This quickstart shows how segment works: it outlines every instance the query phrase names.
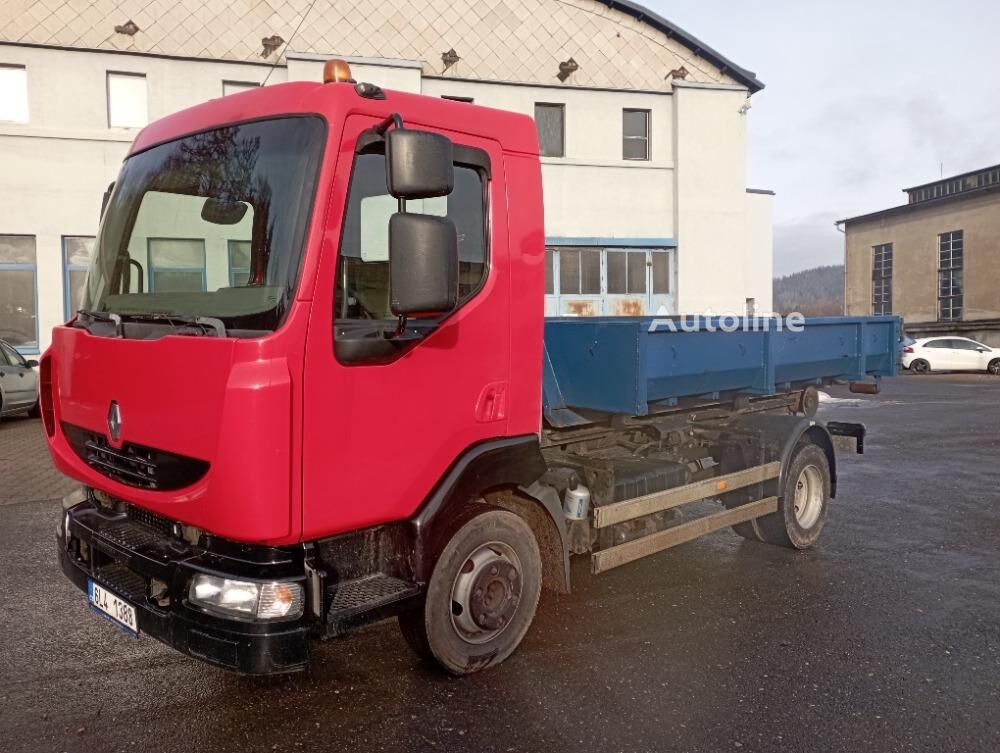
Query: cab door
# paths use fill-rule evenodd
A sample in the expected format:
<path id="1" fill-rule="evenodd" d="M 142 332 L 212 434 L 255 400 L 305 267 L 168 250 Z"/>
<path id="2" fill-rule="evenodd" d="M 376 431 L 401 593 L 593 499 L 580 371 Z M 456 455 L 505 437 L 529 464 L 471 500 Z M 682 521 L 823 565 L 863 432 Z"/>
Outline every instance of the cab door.
<path id="1" fill-rule="evenodd" d="M 502 153 L 495 142 L 434 128 L 455 143 L 455 186 L 449 197 L 406 202 L 406 211 L 445 216 L 456 223 L 459 243 L 459 305 L 452 313 L 402 325 L 391 313 L 388 265 L 388 222 L 398 203 L 387 191 L 384 144 L 369 131 L 378 120 L 357 114 L 346 119 L 342 151 L 338 157 L 310 320 L 304 379 L 303 460 L 303 538 L 310 539 L 411 516 L 464 451 L 481 441 L 506 435 L 510 344 L 507 239 Z M 400 333 L 413 341 L 387 355 L 358 358 L 350 340 L 362 337 L 397 339 Z M 354 147 L 363 132 L 360 149 Z"/>

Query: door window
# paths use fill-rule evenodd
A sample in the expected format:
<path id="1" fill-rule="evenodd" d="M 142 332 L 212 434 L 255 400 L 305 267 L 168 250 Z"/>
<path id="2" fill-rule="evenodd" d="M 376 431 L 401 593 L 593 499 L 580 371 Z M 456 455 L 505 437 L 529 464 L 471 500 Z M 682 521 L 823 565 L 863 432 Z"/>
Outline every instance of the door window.
<path id="1" fill-rule="evenodd" d="M 0 349 L 5 357 L 6 362 L 11 366 L 18 367 L 27 368 L 26 360 L 16 351 L 5 344 L 0 344 Z"/>
<path id="2" fill-rule="evenodd" d="M 959 339 L 950 339 L 950 347 L 957 350 L 965 350 L 974 351 L 979 347 L 977 344 L 970 341 Z"/>
<path id="3" fill-rule="evenodd" d="M 388 234 L 389 219 L 397 209 L 397 200 L 389 194 L 386 182 L 385 154 L 368 152 L 357 156 L 353 171 L 340 249 L 335 306 L 337 320 L 396 320 L 390 309 Z M 406 201 L 406 212 L 445 216 L 454 222 L 458 231 L 459 268 L 459 305 L 471 298 L 483 284 L 487 274 L 486 183 L 483 173 L 475 168 L 456 163 L 454 173 L 455 179 L 453 192 L 446 197 Z"/>

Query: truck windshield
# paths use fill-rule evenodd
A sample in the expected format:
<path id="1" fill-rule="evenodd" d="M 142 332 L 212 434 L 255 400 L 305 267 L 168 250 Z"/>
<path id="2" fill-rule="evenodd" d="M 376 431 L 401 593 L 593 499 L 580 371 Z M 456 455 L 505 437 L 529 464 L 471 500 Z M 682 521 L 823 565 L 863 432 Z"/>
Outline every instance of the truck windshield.
<path id="1" fill-rule="evenodd" d="M 281 324 L 293 297 L 321 156 L 326 126 L 319 117 L 300 116 L 238 124 L 198 133 L 148 149 L 127 159 L 108 203 L 88 276 L 83 310 L 128 318 L 211 317 L 222 321 L 228 331 L 272 331 Z"/>

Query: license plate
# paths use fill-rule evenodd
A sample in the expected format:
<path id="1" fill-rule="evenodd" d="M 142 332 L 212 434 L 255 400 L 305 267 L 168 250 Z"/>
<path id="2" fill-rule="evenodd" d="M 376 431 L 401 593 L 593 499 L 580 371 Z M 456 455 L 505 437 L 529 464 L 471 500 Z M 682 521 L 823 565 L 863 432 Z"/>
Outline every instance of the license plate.
<path id="1" fill-rule="evenodd" d="M 93 581 L 88 581 L 88 597 L 91 605 L 94 609 L 127 632 L 133 635 L 139 635 L 136 609 L 124 600 Z"/>

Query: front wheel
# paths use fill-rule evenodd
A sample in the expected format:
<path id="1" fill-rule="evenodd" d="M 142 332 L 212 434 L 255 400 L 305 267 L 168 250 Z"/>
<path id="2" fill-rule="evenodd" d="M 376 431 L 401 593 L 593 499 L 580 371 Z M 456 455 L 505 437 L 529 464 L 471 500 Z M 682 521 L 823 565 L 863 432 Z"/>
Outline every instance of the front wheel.
<path id="1" fill-rule="evenodd" d="M 995 359 L 990 361 L 988 365 L 987 370 L 991 375 L 1000 375 L 1000 359 Z"/>
<path id="2" fill-rule="evenodd" d="M 399 622 L 404 638 L 418 655 L 435 661 L 451 674 L 469 674 L 500 663 L 513 653 L 527 632 L 535 613 L 541 590 L 542 572 L 540 552 L 532 530 L 523 519 L 508 511 L 484 507 L 484 511 L 474 516 L 455 531 L 443 549 L 432 572 L 423 608 L 400 615 Z"/>

